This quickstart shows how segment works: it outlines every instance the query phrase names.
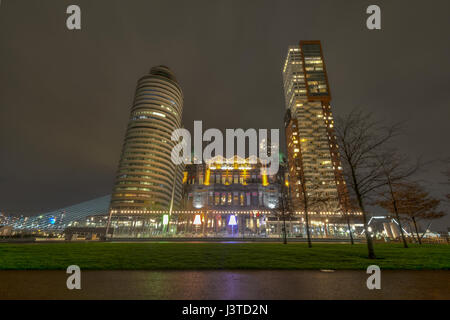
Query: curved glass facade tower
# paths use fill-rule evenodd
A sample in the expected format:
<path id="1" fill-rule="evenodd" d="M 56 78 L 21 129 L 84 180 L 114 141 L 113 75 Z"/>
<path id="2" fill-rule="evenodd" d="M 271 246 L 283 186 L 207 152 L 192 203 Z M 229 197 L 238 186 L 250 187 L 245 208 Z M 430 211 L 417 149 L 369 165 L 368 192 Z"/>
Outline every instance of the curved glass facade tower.
<path id="1" fill-rule="evenodd" d="M 182 186 L 182 168 L 178 168 L 171 162 L 171 151 L 176 142 L 171 140 L 171 135 L 174 130 L 181 127 L 183 103 L 183 96 L 182 91 L 172 71 L 167 66 L 158 66 L 152 68 L 149 74 L 142 77 L 138 81 L 134 100 L 124 142 L 111 200 L 111 209 L 114 214 L 120 213 L 133 214 L 144 214 L 151 210 L 166 210 L 172 206 L 177 207 L 181 200 Z"/>

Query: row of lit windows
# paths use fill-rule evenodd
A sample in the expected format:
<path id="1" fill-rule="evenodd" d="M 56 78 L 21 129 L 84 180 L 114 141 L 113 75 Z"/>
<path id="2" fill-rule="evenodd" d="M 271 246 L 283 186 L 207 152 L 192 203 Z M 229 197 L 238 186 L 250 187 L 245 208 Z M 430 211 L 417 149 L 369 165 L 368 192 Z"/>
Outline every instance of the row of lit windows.
<path id="1" fill-rule="evenodd" d="M 138 191 L 155 192 L 161 192 L 161 190 L 151 188 L 139 187 L 117 187 L 113 190 L 118 191 Z M 158 186 L 157 187 L 165 189 L 170 192 L 172 191 L 172 188 L 163 184 L 161 184 Z"/>
<path id="2" fill-rule="evenodd" d="M 152 196 L 149 194 L 144 194 L 128 193 L 115 193 L 114 196 L 117 197 L 136 197 L 149 198 Z"/>
<path id="3" fill-rule="evenodd" d="M 166 171 L 174 168 L 174 166 L 172 162 L 168 160 L 159 158 L 155 158 L 137 157 L 126 157 L 121 159 L 123 159 L 123 161 L 142 161 L 151 162 L 153 167 L 157 167 Z M 168 166 L 165 168 L 161 166 L 156 165 L 157 163 L 161 163 L 162 162 Z M 139 166 L 147 166 L 144 164 L 136 164 Z"/>
<path id="4" fill-rule="evenodd" d="M 154 96 L 159 97 L 165 100 L 167 100 L 174 105 L 175 105 L 175 101 L 174 101 L 168 97 L 162 95 L 157 93 L 161 93 L 161 91 L 159 90 L 150 90 L 146 89 L 148 90 L 142 90 L 138 91 L 137 96 L 136 94 L 136 99 L 141 97 L 144 96 Z M 156 93 L 141 93 L 144 92 L 152 92 L 150 91 L 156 92 L 158 92 Z M 161 100 L 159 99 L 158 99 L 156 100 Z"/>
<path id="5" fill-rule="evenodd" d="M 168 126 L 167 126 L 165 122 L 160 121 L 156 123 L 151 123 L 151 124 L 155 125 L 158 125 L 158 127 L 150 125 L 149 123 L 147 124 L 130 122 L 129 127 L 130 133 L 134 133 L 136 129 L 140 129 L 155 130 L 157 131 L 159 135 L 166 134 L 168 138 L 170 138 L 172 134 L 172 130 L 176 128 Z M 140 130 L 144 133 L 145 131 Z M 147 134 L 149 133 L 147 130 Z"/>
<path id="6" fill-rule="evenodd" d="M 223 184 L 227 185 L 232 184 L 240 184 L 245 185 L 249 183 L 263 183 L 263 175 L 251 175 L 242 173 L 239 175 L 228 175 L 224 174 L 220 175 L 216 175 L 212 174 L 210 175 L 208 184 Z M 201 184 L 205 184 L 204 176 L 201 173 L 197 178 L 193 177 L 186 180 L 187 184 L 193 184 L 197 183 Z M 275 182 L 276 176 L 267 176 L 267 182 L 271 183 Z"/>
<path id="7" fill-rule="evenodd" d="M 124 185 L 129 184 L 136 185 L 134 184 L 143 185 L 159 186 L 163 186 L 164 185 L 160 183 L 156 183 L 148 181 L 132 181 L 126 180 L 124 181 L 120 181 L 115 184 L 120 185 Z"/>
<path id="8" fill-rule="evenodd" d="M 151 122 L 129 122 L 129 127 L 132 128 L 144 128 L 155 129 L 160 131 L 164 131 L 171 134 L 172 130 L 178 127 L 178 125 L 171 120 L 167 118 L 165 120 L 159 117 L 153 117 Z M 170 131 L 165 131 L 164 129 L 168 129 Z M 160 127 L 155 127 L 155 126 L 159 126 Z"/>
<path id="9" fill-rule="evenodd" d="M 168 111 L 176 116 L 178 116 L 178 114 L 174 109 L 174 108 L 168 106 L 160 105 L 159 104 L 156 106 L 159 106 L 164 109 L 168 110 Z M 151 114 L 154 112 L 152 111 L 145 110 L 141 111 L 137 110 L 132 113 L 132 115 L 142 115 Z"/>
<path id="10" fill-rule="evenodd" d="M 137 130 L 133 129 L 134 130 L 130 130 L 126 137 L 126 140 L 130 139 L 139 138 L 149 140 L 153 140 L 158 142 L 161 141 L 165 143 L 171 139 L 167 140 L 162 137 L 161 136 L 160 132 L 148 131 L 141 130 Z M 133 136 L 130 134 L 134 134 L 143 135 L 141 136 Z M 155 136 L 159 138 L 160 139 L 152 138 L 150 137 L 155 137 Z"/>
<path id="11" fill-rule="evenodd" d="M 151 179 L 155 177 L 144 175 L 127 174 L 123 174 L 116 177 L 119 179 L 133 178 L 144 179 Z M 152 172 L 161 175 L 161 173 L 159 172 L 154 172 L 156 171 Z M 146 170 L 149 171 L 151 170 Z"/>
<path id="12" fill-rule="evenodd" d="M 176 91 L 172 89 L 171 85 L 172 84 L 168 82 L 155 81 L 151 81 L 157 79 L 153 79 L 149 78 L 151 79 L 146 79 L 146 81 L 141 81 L 138 86 L 137 91 L 137 95 L 141 92 L 145 92 L 145 91 L 154 89 L 155 88 L 159 88 L 155 91 L 166 94 L 170 97 L 172 96 L 172 95 L 176 97 L 176 100 L 181 101 L 181 92 Z M 167 91 L 168 93 L 164 92 Z M 151 88 L 153 89 L 148 89 Z"/>
<path id="13" fill-rule="evenodd" d="M 171 124 L 177 127 L 176 120 L 174 122 L 173 116 L 172 116 L 169 114 L 166 115 L 165 113 L 153 111 L 149 111 L 147 115 L 133 115 L 132 113 L 132 116 L 130 120 L 133 121 L 148 120 L 148 119 L 152 120 L 156 120 L 158 121 L 163 120 L 160 118 L 166 118 L 167 121 Z"/>
<path id="14" fill-rule="evenodd" d="M 249 206 L 262 205 L 266 202 L 275 198 L 276 198 L 276 195 L 270 196 L 269 194 L 260 192 L 225 192 L 221 193 L 215 191 L 213 195 L 212 191 L 209 195 L 207 202 L 208 204 L 213 205 L 219 206 L 224 205 Z M 199 203 L 198 196 L 194 196 L 190 193 L 188 197 L 189 202 L 192 199 L 194 207 L 202 205 L 203 207 L 204 203 Z"/>
<path id="15" fill-rule="evenodd" d="M 152 163 L 151 164 L 147 163 L 121 163 L 120 165 L 121 169 L 127 167 L 151 167 L 157 169 L 161 169 L 166 175 L 168 168 L 166 167 L 160 166 L 158 160 L 150 159 L 152 160 L 147 160 Z M 130 170 L 131 169 L 124 169 L 119 172 L 126 172 Z M 154 173 L 158 173 L 161 174 L 161 172 L 157 172 L 153 171 Z M 137 170 L 140 171 L 141 171 L 141 169 Z"/>
<path id="16" fill-rule="evenodd" d="M 141 147 L 137 147 L 132 145 L 134 144 L 127 144 L 127 147 L 123 153 L 123 155 L 134 155 L 132 154 L 144 155 L 157 156 L 156 154 L 152 152 L 138 151 L 127 151 L 130 150 L 149 150 L 161 153 L 164 155 L 167 155 L 167 150 L 165 150 L 161 148 Z"/>
<path id="17" fill-rule="evenodd" d="M 120 206 L 122 204 L 143 204 L 145 203 L 149 205 L 160 206 L 165 206 L 168 204 L 166 203 L 165 203 L 157 201 L 149 201 L 139 200 L 133 199 L 135 200 L 112 200 L 111 202 L 113 205 L 114 203 L 116 207 Z M 123 207 L 122 205 L 121 207 Z"/>
<path id="18" fill-rule="evenodd" d="M 156 143 L 160 145 L 162 144 L 164 145 L 168 143 L 172 143 L 172 141 L 169 141 L 165 139 L 158 138 L 154 138 L 150 136 L 128 136 L 127 135 L 126 140 L 133 140 L 132 142 L 138 144 L 151 144 L 156 142 Z M 134 140 L 135 139 L 146 139 L 144 140 Z"/>

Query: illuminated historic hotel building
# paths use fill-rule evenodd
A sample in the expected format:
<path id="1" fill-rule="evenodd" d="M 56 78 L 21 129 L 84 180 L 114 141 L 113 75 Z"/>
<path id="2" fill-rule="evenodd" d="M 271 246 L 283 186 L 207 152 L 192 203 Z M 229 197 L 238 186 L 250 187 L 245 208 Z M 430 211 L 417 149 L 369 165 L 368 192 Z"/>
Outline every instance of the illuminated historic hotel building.
<path id="1" fill-rule="evenodd" d="M 171 160 L 171 151 L 175 144 L 171 139 L 171 135 L 174 129 L 181 128 L 181 123 L 183 107 L 183 96 L 182 91 L 172 71 L 165 66 L 152 67 L 151 72 L 138 80 L 134 101 L 132 107 L 115 182 L 110 207 L 115 214 L 133 214 L 142 213 L 147 210 L 163 210 L 171 207 L 178 207 L 182 196 L 182 169 L 176 167 Z"/>
<path id="2" fill-rule="evenodd" d="M 273 214 L 273 210 L 277 205 L 280 189 L 275 176 L 261 174 L 261 164 L 258 159 L 241 159 L 236 156 L 228 159 L 218 156 L 211 159 L 206 163 L 187 165 L 184 174 L 184 209 L 201 212 L 205 223 L 204 227 L 211 232 L 225 234 L 229 233 L 230 218 L 236 221 L 235 230 L 241 234 L 266 235 L 269 231 L 268 221 Z"/>
<path id="3" fill-rule="evenodd" d="M 339 150 L 334 131 L 334 122 L 330 103 L 331 97 L 326 68 L 320 41 L 300 41 L 299 45 L 289 46 L 287 56 L 282 70 L 286 108 L 285 123 L 286 139 L 292 203 L 295 209 L 302 211 L 304 207 L 304 202 L 302 194 L 304 187 L 310 199 L 329 199 L 311 210 L 325 211 L 336 210 L 340 204 L 348 204 L 348 195 L 339 158 Z"/>
<path id="4" fill-rule="evenodd" d="M 205 208 L 217 210 L 243 210 L 274 209 L 277 204 L 279 193 L 279 189 L 276 183 L 276 176 L 261 174 L 261 165 L 258 160 L 251 164 L 249 159 L 239 159 L 236 155 L 235 158 L 227 159 L 220 157 L 216 157 L 210 160 L 207 164 L 195 165 L 187 165 L 184 173 L 185 197 L 185 209 L 198 209 Z"/>
<path id="5" fill-rule="evenodd" d="M 213 236 L 217 237 L 238 236 L 257 236 L 280 235 L 280 220 L 275 213 L 280 190 L 275 176 L 265 174 L 261 164 L 258 159 L 241 159 L 236 156 L 230 159 L 226 159 L 219 156 L 210 159 L 207 163 L 186 165 L 183 173 L 183 199 L 180 207 L 173 210 L 122 210 L 122 215 L 118 216 L 115 208 L 112 212 L 115 216 L 112 222 L 115 237 L 148 237 L 168 234 L 180 236 Z M 297 226 L 296 232 L 301 233 L 300 226 Z"/>

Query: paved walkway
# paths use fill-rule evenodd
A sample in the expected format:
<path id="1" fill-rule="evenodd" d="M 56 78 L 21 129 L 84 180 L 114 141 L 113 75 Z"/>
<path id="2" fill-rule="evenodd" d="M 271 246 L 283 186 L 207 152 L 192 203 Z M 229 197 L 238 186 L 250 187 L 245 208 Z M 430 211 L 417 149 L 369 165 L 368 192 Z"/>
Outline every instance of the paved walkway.
<path id="1" fill-rule="evenodd" d="M 450 271 L 392 271 L 386 270 L 381 272 L 381 290 L 368 290 L 366 286 L 367 274 L 363 271 L 341 271 L 329 272 L 302 270 L 300 271 L 81 271 L 81 290 L 67 290 L 66 285 L 67 274 L 63 271 L 0 271 L 0 299 L 231 299 L 372 299 L 450 299 Z"/>

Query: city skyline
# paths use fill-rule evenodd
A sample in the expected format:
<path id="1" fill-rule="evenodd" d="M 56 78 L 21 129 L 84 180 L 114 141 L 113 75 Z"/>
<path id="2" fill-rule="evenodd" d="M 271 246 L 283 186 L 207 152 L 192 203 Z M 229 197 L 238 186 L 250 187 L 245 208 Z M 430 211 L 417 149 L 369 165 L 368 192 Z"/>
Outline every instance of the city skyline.
<path id="1" fill-rule="evenodd" d="M 288 45 L 301 39 L 321 39 L 325 51 L 333 96 L 333 107 L 337 117 L 358 106 L 374 112 L 380 119 L 388 112 L 392 119 L 385 119 L 387 121 L 409 120 L 407 131 L 398 144 L 409 155 L 426 154 L 427 159 L 440 159 L 449 155 L 442 153 L 440 138 L 446 134 L 445 123 L 449 117 L 444 84 L 448 82 L 448 62 L 444 59 L 449 44 L 436 41 L 433 50 L 418 47 L 415 37 L 424 33 L 408 24 L 407 17 L 402 17 L 401 4 L 385 4 L 400 15 L 396 23 L 388 16 L 384 19 L 385 27 L 404 32 L 407 26 L 412 27 L 411 35 L 404 35 L 400 42 L 396 40 L 396 34 L 361 34 L 364 27 L 363 18 L 359 24 L 360 30 L 350 30 L 347 23 L 339 19 L 337 14 L 323 27 L 310 20 L 291 22 L 289 12 L 280 27 L 267 22 L 265 35 L 261 35 L 256 25 L 260 25 L 271 9 L 274 15 L 280 15 L 280 7 L 266 3 L 259 8 L 258 17 L 251 14 L 251 8 L 244 5 L 242 16 L 233 17 L 234 21 L 224 25 L 231 29 L 222 28 L 214 24 L 212 17 L 208 22 L 223 41 L 215 38 L 212 33 L 199 32 L 203 39 L 195 33 L 200 27 L 187 18 L 179 20 L 183 28 L 169 29 L 170 35 L 177 30 L 183 35 L 164 40 L 151 30 L 154 22 L 144 22 L 138 11 L 146 5 L 132 5 L 123 12 L 122 31 L 114 32 L 117 38 L 110 38 L 101 21 L 97 22 L 89 19 L 94 15 L 100 16 L 100 8 L 92 7 L 87 13 L 86 29 L 75 35 L 56 30 L 51 37 L 44 36 L 57 22 L 51 19 L 48 21 L 24 20 L 21 27 L 7 17 L 4 8 L 1 11 L 1 45 L 6 49 L 1 51 L 2 82 L 0 100 L 2 105 L 2 149 L 6 156 L 2 157 L 2 167 L 13 168 L 0 176 L 0 186 L 4 191 L 1 198 L 2 210 L 28 213 L 59 208 L 109 193 L 120 156 L 120 144 L 117 141 L 123 139 L 126 127 L 123 120 L 128 114 L 135 80 L 152 65 L 166 64 L 175 71 L 186 94 L 183 122 L 190 130 L 194 120 L 203 120 L 208 128 L 283 128 L 282 110 L 284 110 L 282 82 L 279 71 Z M 28 42 L 36 44 L 31 37 L 37 36 L 43 44 L 33 57 L 43 63 L 30 65 L 28 54 L 15 54 L 24 47 L 13 39 L 28 39 Z M 436 162 L 423 177 L 435 181 L 431 186 L 436 196 L 445 193 L 444 187 L 438 183 L 444 167 Z M 300 3 L 297 7 L 314 11 L 340 9 L 339 6 L 327 1 L 327 6 Z M 222 22 L 226 21 L 226 12 L 234 10 L 226 5 L 210 5 L 217 9 L 214 16 Z M 26 16 L 20 4 L 5 3 L 16 18 L 19 13 Z M 231 26 L 239 22 L 247 27 L 247 33 L 239 34 Z M 89 46 L 97 44 L 103 57 L 97 57 L 89 53 Z M 345 9 L 363 12 L 363 6 L 353 2 L 345 6 Z M 125 27 L 125 19 L 137 13 L 136 24 Z M 38 73 L 49 72 L 48 80 L 38 83 L 36 76 Z M 420 56 L 424 63 L 419 71 L 411 67 Z M 440 59 L 443 69 L 436 71 L 431 66 Z M 340 21 L 342 31 L 331 30 L 334 22 Z M 126 52 L 119 47 L 135 48 L 142 45 L 143 49 Z M 40 17 L 45 11 L 36 7 L 33 11 Z M 263 110 L 267 117 L 253 117 Z M 57 56 L 63 52 L 69 55 L 61 60 Z M 422 83 L 423 71 L 429 81 Z M 31 24 L 38 26 L 29 34 Z M 252 19 L 244 22 L 244 13 Z M 168 6 L 162 5 L 161 10 L 167 12 Z M 107 48 L 116 48 L 117 52 L 110 52 Z M 422 8 L 430 15 L 432 9 Z M 392 49 L 400 54 L 391 56 Z M 51 39 L 58 39 L 59 47 Z M 57 8 L 48 10 L 52 15 Z M 431 34 L 431 42 L 437 34 Z M 51 150 L 56 147 L 56 155 Z"/>

